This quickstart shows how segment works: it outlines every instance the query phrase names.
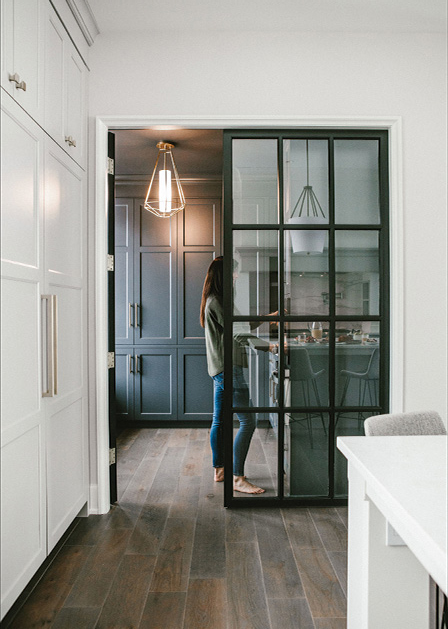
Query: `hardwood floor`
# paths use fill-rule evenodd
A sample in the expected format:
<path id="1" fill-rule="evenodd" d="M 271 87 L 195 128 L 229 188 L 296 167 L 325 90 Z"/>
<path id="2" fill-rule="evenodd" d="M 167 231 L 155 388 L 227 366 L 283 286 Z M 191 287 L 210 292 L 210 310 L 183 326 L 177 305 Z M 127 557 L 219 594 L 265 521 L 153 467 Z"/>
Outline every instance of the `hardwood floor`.
<path id="1" fill-rule="evenodd" d="M 222 507 L 222 484 L 213 483 L 208 429 L 148 429 L 126 431 L 120 435 L 118 446 L 119 502 L 107 515 L 81 518 L 53 561 L 16 615 L 4 624 L 5 629 L 26 629 L 43 626 L 58 629 L 341 629 L 346 628 L 346 557 L 347 531 L 346 508 L 239 509 L 227 510 Z M 267 439 L 262 430 L 256 430 L 247 469 L 271 480 L 275 469 L 266 450 Z"/>

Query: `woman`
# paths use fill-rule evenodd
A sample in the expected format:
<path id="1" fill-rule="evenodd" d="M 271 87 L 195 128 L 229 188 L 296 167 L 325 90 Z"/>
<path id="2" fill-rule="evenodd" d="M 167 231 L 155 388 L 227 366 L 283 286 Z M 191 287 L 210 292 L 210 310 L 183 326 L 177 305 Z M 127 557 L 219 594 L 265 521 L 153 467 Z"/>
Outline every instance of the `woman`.
<path id="1" fill-rule="evenodd" d="M 224 386 L 224 333 L 223 302 L 223 258 L 219 256 L 213 260 L 208 270 L 204 283 L 200 312 L 200 322 L 205 331 L 208 372 L 214 381 L 214 410 L 210 438 L 213 459 L 214 479 L 218 483 L 224 480 L 223 402 Z M 254 413 L 237 413 L 240 426 L 234 441 L 233 458 L 234 490 L 242 493 L 257 494 L 264 493 L 265 490 L 249 482 L 244 475 L 244 464 L 255 427 Z M 274 346 L 242 330 L 248 324 L 238 324 L 238 330 L 234 333 L 233 352 L 233 387 L 234 405 L 239 406 L 250 406 L 249 394 L 243 373 L 243 368 L 247 359 L 243 345 L 247 345 L 250 339 L 253 346 L 266 352 Z"/>

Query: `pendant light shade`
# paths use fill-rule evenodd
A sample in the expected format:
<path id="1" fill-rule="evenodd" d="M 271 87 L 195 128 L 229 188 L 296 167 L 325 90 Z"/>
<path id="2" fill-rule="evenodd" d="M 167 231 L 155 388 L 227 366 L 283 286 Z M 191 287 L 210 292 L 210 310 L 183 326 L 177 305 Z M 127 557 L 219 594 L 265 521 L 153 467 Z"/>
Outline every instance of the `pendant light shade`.
<path id="1" fill-rule="evenodd" d="M 305 225 L 328 224 L 326 217 L 309 181 L 309 149 L 308 140 L 306 140 L 306 165 L 307 181 L 295 205 L 288 223 L 291 225 Z M 292 250 L 293 253 L 320 254 L 323 252 L 326 236 L 326 231 L 320 230 L 310 230 L 290 230 Z M 298 210 L 298 214 L 294 218 L 294 213 Z"/>
<path id="2" fill-rule="evenodd" d="M 160 142 L 156 145 L 159 150 L 147 193 L 144 205 L 145 209 L 162 218 L 169 218 L 186 207 L 185 199 L 172 151 L 175 145 L 165 142 Z"/>

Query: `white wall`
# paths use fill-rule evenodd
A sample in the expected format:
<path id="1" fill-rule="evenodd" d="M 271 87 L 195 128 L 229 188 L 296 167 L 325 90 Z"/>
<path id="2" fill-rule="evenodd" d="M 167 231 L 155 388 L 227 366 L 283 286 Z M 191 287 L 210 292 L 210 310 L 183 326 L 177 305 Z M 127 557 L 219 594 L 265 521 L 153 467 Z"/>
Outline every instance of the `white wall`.
<path id="1" fill-rule="evenodd" d="M 404 226 L 405 257 L 404 289 L 405 313 L 404 410 L 435 409 L 446 419 L 447 388 L 446 355 L 446 167 L 446 48 L 444 36 L 431 34 L 253 33 L 199 33 L 177 34 L 173 31 L 168 38 L 160 33 L 99 35 L 91 51 L 90 115 L 250 115 L 401 116 L 403 120 Z"/>

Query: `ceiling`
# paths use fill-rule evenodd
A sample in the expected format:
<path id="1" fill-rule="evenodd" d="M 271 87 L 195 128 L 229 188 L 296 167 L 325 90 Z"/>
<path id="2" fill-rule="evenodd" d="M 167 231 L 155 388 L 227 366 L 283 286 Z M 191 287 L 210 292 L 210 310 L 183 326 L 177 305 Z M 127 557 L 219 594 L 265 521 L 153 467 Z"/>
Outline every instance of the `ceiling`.
<path id="1" fill-rule="evenodd" d="M 159 141 L 171 142 L 175 145 L 173 152 L 180 178 L 185 178 L 202 176 L 210 178 L 221 177 L 222 173 L 222 130 L 194 130 L 182 129 L 166 130 L 142 129 L 140 130 L 114 130 L 115 140 L 116 166 L 115 171 L 117 175 L 151 175 L 158 152 L 156 145 Z"/>
<path id="2" fill-rule="evenodd" d="M 446 0 L 223 0 L 188 0 L 184 2 L 180 0 L 88 0 L 101 32 L 158 31 L 167 32 L 167 43 L 171 33 L 181 31 L 227 31 L 352 32 L 445 32 L 447 16 Z"/>

